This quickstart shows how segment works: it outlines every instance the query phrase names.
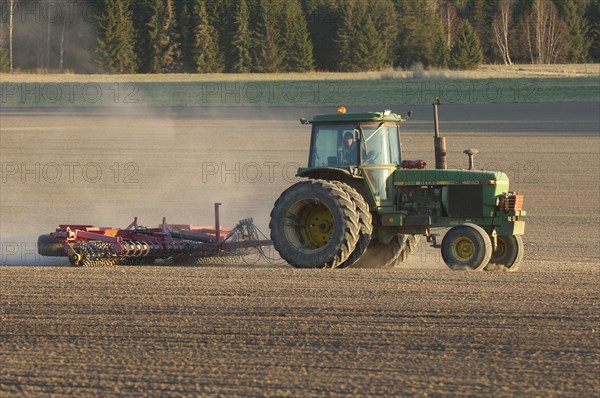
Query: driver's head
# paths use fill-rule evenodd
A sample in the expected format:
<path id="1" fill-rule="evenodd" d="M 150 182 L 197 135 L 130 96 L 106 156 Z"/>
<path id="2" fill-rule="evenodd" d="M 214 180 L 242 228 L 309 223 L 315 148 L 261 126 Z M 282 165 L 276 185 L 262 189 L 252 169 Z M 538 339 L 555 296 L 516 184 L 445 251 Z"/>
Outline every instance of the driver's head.
<path id="1" fill-rule="evenodd" d="M 351 146 L 354 140 L 354 134 L 351 132 L 346 132 L 344 135 L 344 141 L 345 145 L 350 146 Z"/>

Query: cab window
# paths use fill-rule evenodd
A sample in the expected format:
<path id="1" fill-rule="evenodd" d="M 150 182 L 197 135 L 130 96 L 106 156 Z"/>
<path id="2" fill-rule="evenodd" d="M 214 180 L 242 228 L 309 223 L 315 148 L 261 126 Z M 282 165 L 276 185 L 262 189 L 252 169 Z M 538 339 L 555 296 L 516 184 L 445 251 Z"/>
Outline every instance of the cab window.
<path id="1" fill-rule="evenodd" d="M 388 165 L 392 164 L 399 165 L 401 161 L 399 146 L 398 128 L 396 124 L 370 124 L 361 126 L 363 133 L 363 159 L 365 164 L 375 164 Z"/>
<path id="2" fill-rule="evenodd" d="M 309 167 L 332 167 L 349 165 L 349 160 L 344 145 L 344 136 L 349 133 L 354 134 L 356 124 L 324 124 L 320 125 L 316 124 L 313 127 L 312 145 L 309 163 Z"/>

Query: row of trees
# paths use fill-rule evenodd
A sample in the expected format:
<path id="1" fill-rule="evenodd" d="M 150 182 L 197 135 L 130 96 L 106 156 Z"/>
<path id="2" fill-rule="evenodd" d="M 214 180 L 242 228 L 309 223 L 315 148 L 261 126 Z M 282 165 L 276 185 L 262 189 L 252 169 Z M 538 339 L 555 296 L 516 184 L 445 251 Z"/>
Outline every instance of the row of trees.
<path id="1" fill-rule="evenodd" d="M 463 69 L 475 68 L 481 63 L 547 63 L 600 61 L 600 0 L 80 0 L 93 10 L 94 20 L 86 20 L 93 28 L 93 39 L 71 47 L 90 48 L 89 53 L 107 73 L 203 72 L 276 72 L 321 70 L 340 71 L 376 70 L 387 67 L 409 67 L 418 63 L 428 66 Z M 48 69 L 55 68 L 56 62 L 50 62 L 60 52 L 60 67 L 69 60 L 65 45 L 83 35 L 65 35 L 65 27 L 78 24 L 65 16 L 47 22 L 47 29 L 38 29 L 44 40 L 37 39 L 36 48 L 48 56 L 37 56 L 38 67 L 46 60 Z M 0 32 L 13 43 L 10 5 L 8 11 L 3 8 Z M 0 53 L 0 67 L 7 68 L 13 58 L 5 52 L 10 46 L 3 39 Z M 50 0 L 10 0 L 2 3 L 32 7 L 31 3 L 43 3 Z M 62 24 L 62 35 L 51 36 L 51 31 L 59 32 Z M 65 66 L 77 72 L 77 64 Z M 14 47 L 21 45 L 17 34 Z M 30 57 L 26 68 L 36 61 Z"/>
<path id="2" fill-rule="evenodd" d="M 229 71 L 237 73 L 254 72 L 305 71 L 314 70 L 313 46 L 309 35 L 304 13 L 299 0 L 238 0 L 234 1 L 176 0 L 105 0 L 105 11 L 100 15 L 98 48 L 101 61 L 108 72 L 129 73 L 139 72 L 152 73 L 181 71 L 209 73 Z"/>

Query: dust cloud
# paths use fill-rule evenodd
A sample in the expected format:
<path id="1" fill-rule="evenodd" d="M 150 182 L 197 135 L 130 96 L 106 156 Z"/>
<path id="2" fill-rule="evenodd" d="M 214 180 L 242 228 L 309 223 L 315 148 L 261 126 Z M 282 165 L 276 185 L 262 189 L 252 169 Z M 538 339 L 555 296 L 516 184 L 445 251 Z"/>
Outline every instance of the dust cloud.
<path id="1" fill-rule="evenodd" d="M 293 182 L 297 168 L 306 161 L 309 131 L 294 121 L 273 120 L 243 119 L 228 120 L 226 111 L 202 111 L 200 117 L 191 110 L 152 108 L 141 105 L 116 104 L 98 109 L 63 108 L 59 110 L 3 113 L 0 132 L 2 173 L 2 188 L 0 192 L 0 237 L 2 248 L 0 264 L 61 265 L 65 262 L 36 255 L 37 236 L 54 231 L 59 224 L 88 224 L 97 226 L 126 227 L 137 215 L 140 226 L 155 227 L 166 217 L 168 222 L 201 225 L 214 225 L 214 202 L 221 202 L 221 225 L 233 228 L 240 219 L 253 217 L 257 226 L 268 236 L 269 213 L 273 203 L 281 191 Z"/>
<path id="2" fill-rule="evenodd" d="M 3 110 L 0 120 L 0 158 L 2 166 L 0 193 L 0 264 L 54 264 L 37 256 L 35 244 L 39 235 L 51 232 L 61 223 L 125 227 L 137 216 L 140 224 L 150 227 L 158 225 L 164 215 L 168 222 L 213 225 L 213 203 L 221 202 L 222 226 L 234 227 L 241 218 L 253 217 L 257 226 L 268 235 L 269 214 L 274 202 L 282 191 L 294 182 L 297 167 L 306 164 L 310 131 L 296 121 L 299 116 L 311 117 L 304 109 L 294 116 L 289 108 L 245 107 L 241 110 L 234 107 L 153 108 L 140 103 L 55 109 Z M 511 178 L 511 189 L 524 193 L 528 220 L 524 238 L 526 261 L 542 263 L 564 258 L 564 253 L 569 253 L 569 261 L 578 262 L 598 261 L 598 227 L 599 219 L 598 187 L 600 164 L 598 137 L 585 135 L 525 134 L 508 136 L 488 133 L 452 134 L 448 133 L 448 156 L 453 167 L 466 167 L 464 148 L 475 147 L 481 151 L 477 158 L 477 167 L 503 171 Z M 404 131 L 402 139 L 406 159 L 423 159 L 433 165 L 431 136 Z M 438 252 L 423 243 L 406 266 L 445 268 Z M 581 164 L 588 164 L 588 173 L 581 174 Z M 565 106 L 567 112 L 578 104 Z"/>

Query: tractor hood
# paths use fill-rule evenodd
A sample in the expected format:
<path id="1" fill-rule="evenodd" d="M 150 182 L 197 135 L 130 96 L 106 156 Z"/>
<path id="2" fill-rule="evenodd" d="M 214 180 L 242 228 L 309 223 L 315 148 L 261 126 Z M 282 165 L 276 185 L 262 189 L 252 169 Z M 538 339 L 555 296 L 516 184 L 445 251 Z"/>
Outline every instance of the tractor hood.
<path id="1" fill-rule="evenodd" d="M 394 174 L 393 184 L 397 188 L 432 186 L 439 188 L 441 193 L 443 206 L 449 217 L 464 218 L 493 217 L 496 212 L 499 197 L 504 193 L 508 193 L 509 183 L 508 176 L 502 172 L 467 170 L 415 170 L 399 169 Z"/>
<path id="2" fill-rule="evenodd" d="M 419 186 L 422 185 L 495 185 L 504 187 L 508 190 L 509 179 L 505 173 L 492 171 L 464 170 L 416 169 L 398 169 L 394 174 L 394 185 L 398 186 L 409 185 Z"/>

